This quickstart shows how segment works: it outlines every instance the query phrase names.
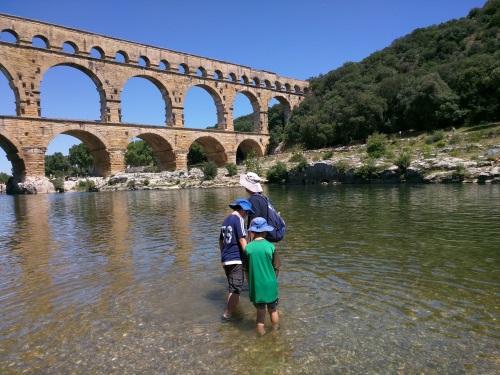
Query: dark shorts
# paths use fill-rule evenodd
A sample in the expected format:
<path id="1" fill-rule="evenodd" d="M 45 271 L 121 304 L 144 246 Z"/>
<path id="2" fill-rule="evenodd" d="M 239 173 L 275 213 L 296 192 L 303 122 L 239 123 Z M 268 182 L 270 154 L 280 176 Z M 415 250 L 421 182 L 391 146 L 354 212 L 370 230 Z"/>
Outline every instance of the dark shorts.
<path id="1" fill-rule="evenodd" d="M 232 265 L 225 265 L 223 266 L 228 282 L 228 289 L 229 293 L 240 294 L 243 286 L 244 275 L 243 268 L 241 264 L 234 264 Z"/>
<path id="2" fill-rule="evenodd" d="M 253 303 L 254 306 L 258 309 L 265 309 L 267 305 L 267 309 L 270 310 L 277 310 L 279 301 L 279 297 L 276 301 L 269 303 Z"/>

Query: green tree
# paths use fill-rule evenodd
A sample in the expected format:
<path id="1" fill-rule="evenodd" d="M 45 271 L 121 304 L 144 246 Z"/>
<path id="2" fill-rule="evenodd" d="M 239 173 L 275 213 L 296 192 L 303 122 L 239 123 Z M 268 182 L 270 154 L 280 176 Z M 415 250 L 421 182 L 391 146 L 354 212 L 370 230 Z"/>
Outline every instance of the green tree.
<path id="1" fill-rule="evenodd" d="M 189 166 L 194 166 L 202 164 L 207 162 L 208 160 L 204 150 L 202 146 L 198 143 L 195 142 L 191 144 L 187 157 L 187 162 Z"/>
<path id="2" fill-rule="evenodd" d="M 235 119 L 234 122 L 234 130 L 238 132 L 253 132 L 253 116 L 254 115 L 250 114 L 249 115 L 241 116 Z"/>
<path id="3" fill-rule="evenodd" d="M 286 164 L 280 161 L 278 161 L 275 165 L 270 168 L 266 173 L 266 176 L 269 182 L 274 183 L 280 183 L 286 180 L 288 172 Z"/>
<path id="4" fill-rule="evenodd" d="M 7 173 L 1 172 L 0 173 L 0 183 L 3 183 L 4 184 L 8 182 L 8 180 L 11 176 L 10 177 Z"/>
<path id="5" fill-rule="evenodd" d="M 93 158 L 88 148 L 84 143 L 80 143 L 80 144 L 72 146 L 69 150 L 68 161 L 71 166 L 75 169 L 76 173 L 87 173 L 92 171 L 93 163 Z"/>
<path id="6" fill-rule="evenodd" d="M 142 140 L 132 141 L 127 147 L 127 150 L 125 154 L 125 163 L 134 167 L 145 166 L 152 165 L 150 164 L 156 165 L 157 161 L 153 148 L 146 142 Z"/>
<path id="7" fill-rule="evenodd" d="M 237 170 L 237 165 L 233 163 L 227 163 L 226 166 L 227 171 L 229 176 L 234 176 L 236 175 L 238 171 Z"/>
<path id="8" fill-rule="evenodd" d="M 210 162 L 205 162 L 202 167 L 202 170 L 204 175 L 204 179 L 209 180 L 214 180 L 217 175 L 218 170 L 217 165 L 212 161 L 208 161 Z"/>
<path id="9" fill-rule="evenodd" d="M 385 154 L 387 146 L 388 141 L 386 135 L 375 132 L 375 133 L 369 136 L 367 140 L 367 144 L 366 149 L 369 156 L 373 158 L 380 158 Z"/>
<path id="10" fill-rule="evenodd" d="M 310 149 L 365 140 L 373 132 L 390 133 L 400 130 L 433 130 L 458 126 L 466 122 L 473 123 L 484 121 L 500 121 L 500 40 L 498 36 L 500 13 L 500 0 L 488 0 L 482 9 L 473 9 L 467 17 L 426 28 L 417 29 L 405 37 L 397 39 L 388 47 L 372 54 L 358 63 L 349 62 L 327 74 L 309 79 L 311 92 L 293 111 L 289 121 L 284 128 L 283 138 L 288 148 L 298 144 Z"/>
<path id="11" fill-rule="evenodd" d="M 46 176 L 50 176 L 51 174 L 57 177 L 64 175 L 68 173 L 70 169 L 70 165 L 68 161 L 68 157 L 59 152 L 57 152 L 52 155 L 45 155 L 45 172 Z"/>

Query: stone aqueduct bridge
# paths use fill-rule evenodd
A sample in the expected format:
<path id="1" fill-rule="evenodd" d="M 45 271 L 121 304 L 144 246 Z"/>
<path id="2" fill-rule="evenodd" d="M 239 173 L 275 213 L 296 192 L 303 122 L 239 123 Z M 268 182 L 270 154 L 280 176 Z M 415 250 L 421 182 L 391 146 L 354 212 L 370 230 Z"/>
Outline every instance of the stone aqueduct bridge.
<path id="1" fill-rule="evenodd" d="M 0 116 L 0 145 L 12 163 L 14 179 L 21 182 L 28 176 L 44 176 L 44 156 L 50 142 L 59 134 L 68 134 L 81 140 L 90 150 L 94 159 L 94 174 L 105 177 L 125 170 L 124 155 L 128 144 L 136 137 L 147 141 L 154 149 L 160 169 L 187 169 L 187 153 L 193 141 L 202 145 L 208 158 L 221 166 L 229 162 L 236 162 L 236 153 L 239 147 L 244 156 L 252 149 L 261 157 L 266 151 L 269 141 L 267 112 L 271 99 L 275 98 L 281 103 L 287 120 L 292 108 L 300 103 L 308 91 L 308 82 L 279 76 L 273 73 L 217 60 L 155 47 L 10 15 L 0 14 L 0 32 L 12 35 L 12 41 L 0 41 L 0 69 L 7 78 L 14 93 L 17 116 Z M 94 82 L 100 98 L 100 121 L 82 121 L 41 117 L 40 83 L 46 70 L 56 66 L 70 66 L 83 72 Z M 124 84 L 132 77 L 142 77 L 153 83 L 161 93 L 165 104 L 165 126 L 122 123 L 120 97 Z M 184 129 L 184 99 L 187 92 L 193 85 L 205 89 L 214 100 L 218 122 L 216 130 Z M 254 130 L 250 133 L 233 132 L 233 102 L 238 93 L 244 94 L 252 104 Z M 69 95 L 79 95 L 68 87 L 60 87 Z"/>

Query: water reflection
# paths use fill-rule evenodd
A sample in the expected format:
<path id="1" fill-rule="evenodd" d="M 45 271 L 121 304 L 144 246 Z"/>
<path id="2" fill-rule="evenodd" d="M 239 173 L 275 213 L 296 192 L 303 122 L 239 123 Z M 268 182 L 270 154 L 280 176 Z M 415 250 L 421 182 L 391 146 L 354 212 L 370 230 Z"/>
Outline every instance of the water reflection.
<path id="1" fill-rule="evenodd" d="M 259 338 L 254 329 L 255 312 L 244 290 L 239 317 L 233 324 L 219 324 L 218 317 L 225 305 L 226 284 L 219 260 L 217 228 L 230 211 L 228 204 L 244 194 L 241 188 L 204 190 L 146 191 L 13 197 L 0 196 L 0 208 L 4 214 L 0 231 L 0 331 L 0 373 L 79 373 L 220 373 L 222 368 L 243 373 L 477 373 L 486 374 L 498 372 L 500 277 L 498 273 L 500 240 L 499 186 L 324 186 L 270 187 L 267 192 L 288 222 L 287 238 L 278 245 L 285 265 L 280 276 L 280 318 L 282 330 Z"/>

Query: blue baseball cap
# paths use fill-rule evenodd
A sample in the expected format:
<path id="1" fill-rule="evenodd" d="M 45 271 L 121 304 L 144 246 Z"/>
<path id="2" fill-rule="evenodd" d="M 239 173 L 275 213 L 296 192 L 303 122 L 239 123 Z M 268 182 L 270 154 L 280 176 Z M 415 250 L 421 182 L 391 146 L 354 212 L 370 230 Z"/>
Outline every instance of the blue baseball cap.
<path id="1" fill-rule="evenodd" d="M 257 217 L 252 220 L 251 227 L 247 230 L 250 232 L 266 232 L 274 230 L 273 226 L 268 225 L 267 221 L 263 218 L 261 217 Z"/>
<path id="2" fill-rule="evenodd" d="M 239 198 L 233 203 L 228 205 L 234 209 L 238 207 L 238 206 L 242 208 L 243 210 L 248 211 L 252 213 L 254 213 L 254 211 L 252 209 L 252 205 L 248 200 L 240 198 Z"/>

